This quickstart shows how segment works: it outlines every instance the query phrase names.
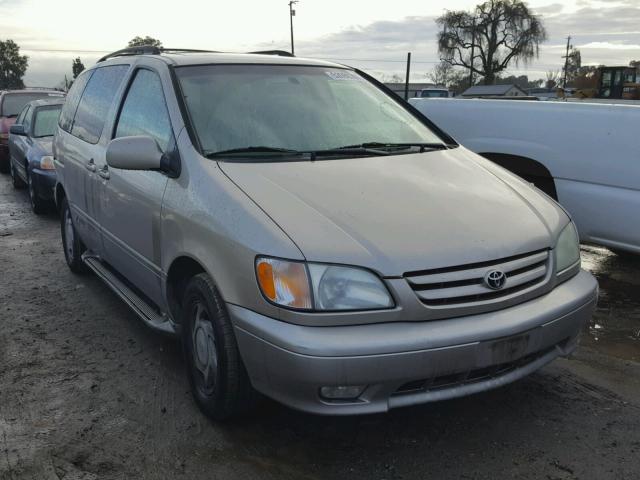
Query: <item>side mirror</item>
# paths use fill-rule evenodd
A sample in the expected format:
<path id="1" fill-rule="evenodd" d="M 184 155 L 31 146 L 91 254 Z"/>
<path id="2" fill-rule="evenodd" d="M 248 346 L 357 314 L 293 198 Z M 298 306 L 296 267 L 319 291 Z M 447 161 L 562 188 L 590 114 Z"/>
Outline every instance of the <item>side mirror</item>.
<path id="1" fill-rule="evenodd" d="M 12 134 L 22 136 L 26 136 L 26 132 L 23 124 L 15 124 L 10 127 L 10 134 Z"/>
<path id="2" fill-rule="evenodd" d="M 111 140 L 107 147 L 106 154 L 106 162 L 111 167 L 128 170 L 156 170 L 161 169 L 163 157 L 163 154 L 154 139 L 148 136 L 130 136 L 118 138 Z"/>

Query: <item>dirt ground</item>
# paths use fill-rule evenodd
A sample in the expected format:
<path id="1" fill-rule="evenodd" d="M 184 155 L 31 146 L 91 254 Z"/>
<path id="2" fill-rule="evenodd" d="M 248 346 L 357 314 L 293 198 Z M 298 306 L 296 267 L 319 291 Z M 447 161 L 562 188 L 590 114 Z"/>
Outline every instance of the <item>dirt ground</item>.
<path id="1" fill-rule="evenodd" d="M 572 360 L 558 360 L 530 377 L 502 389 L 461 399 L 394 411 L 383 415 L 343 418 L 316 417 L 293 411 L 266 400 L 251 417 L 232 424 L 214 425 L 198 411 L 189 393 L 179 346 L 174 340 L 149 331 L 94 275 L 75 276 L 66 268 L 60 244 L 59 221 L 54 214 L 37 217 L 30 212 L 26 192 L 13 190 L 7 177 L 0 177 L 0 479 L 273 479 L 502 479 L 640 479 L 640 259 L 624 259 L 598 247 L 583 248 L 584 266 L 599 276 L 602 297 L 594 321 L 585 328 L 580 347 Z"/>

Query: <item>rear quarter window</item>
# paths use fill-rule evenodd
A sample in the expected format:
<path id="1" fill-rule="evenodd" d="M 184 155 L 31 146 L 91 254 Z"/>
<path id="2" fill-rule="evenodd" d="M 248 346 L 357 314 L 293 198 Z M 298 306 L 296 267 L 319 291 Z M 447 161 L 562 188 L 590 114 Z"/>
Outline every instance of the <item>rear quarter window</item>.
<path id="1" fill-rule="evenodd" d="M 71 129 L 71 134 L 89 143 L 96 144 L 100 138 L 111 105 L 129 67 L 128 65 L 115 65 L 97 68 L 87 83 L 77 108 Z"/>
<path id="2" fill-rule="evenodd" d="M 82 73 L 77 78 L 69 91 L 59 119 L 59 126 L 64 130 L 71 133 L 71 130 L 75 114 L 81 97 L 86 85 L 94 71 L 93 69 Z"/>

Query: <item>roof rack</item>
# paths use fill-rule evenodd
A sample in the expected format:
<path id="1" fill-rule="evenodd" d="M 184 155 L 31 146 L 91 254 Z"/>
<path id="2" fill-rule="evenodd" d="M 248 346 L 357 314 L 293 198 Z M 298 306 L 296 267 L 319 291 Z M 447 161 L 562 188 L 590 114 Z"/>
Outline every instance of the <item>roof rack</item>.
<path id="1" fill-rule="evenodd" d="M 278 56 L 290 57 L 294 57 L 296 55 L 294 55 L 290 52 L 282 50 L 265 50 L 263 51 L 256 51 L 248 52 L 250 54 L 273 55 Z"/>
<path id="2" fill-rule="evenodd" d="M 114 57 L 124 56 L 145 55 L 159 55 L 165 52 L 170 53 L 181 53 L 179 52 L 188 53 L 219 53 L 219 52 L 208 50 L 173 48 L 167 48 L 148 45 L 144 45 L 142 46 L 130 47 L 119 50 L 116 51 L 104 56 L 98 60 L 98 63 Z"/>

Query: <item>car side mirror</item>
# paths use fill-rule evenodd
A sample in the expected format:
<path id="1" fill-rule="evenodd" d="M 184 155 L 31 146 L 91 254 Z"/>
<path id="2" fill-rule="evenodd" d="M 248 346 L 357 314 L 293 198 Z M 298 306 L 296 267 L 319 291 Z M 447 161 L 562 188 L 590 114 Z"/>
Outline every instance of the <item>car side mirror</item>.
<path id="1" fill-rule="evenodd" d="M 148 136 L 130 136 L 128 137 L 122 137 L 111 140 L 107 147 L 106 154 L 106 162 L 111 167 L 128 170 L 158 170 L 162 168 L 163 153 L 154 139 Z"/>
<path id="2" fill-rule="evenodd" d="M 10 134 L 12 134 L 22 136 L 26 136 L 26 132 L 23 124 L 15 124 L 10 127 Z"/>

